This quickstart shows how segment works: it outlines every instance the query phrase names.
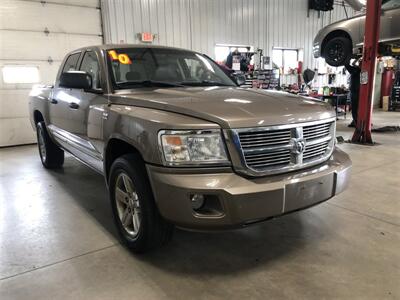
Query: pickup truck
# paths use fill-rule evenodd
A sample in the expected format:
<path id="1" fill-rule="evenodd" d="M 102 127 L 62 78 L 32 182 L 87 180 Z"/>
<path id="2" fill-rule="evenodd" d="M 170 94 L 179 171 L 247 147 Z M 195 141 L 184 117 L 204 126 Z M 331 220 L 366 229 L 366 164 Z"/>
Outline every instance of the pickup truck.
<path id="1" fill-rule="evenodd" d="M 32 126 L 36 129 L 40 156 L 43 166 L 50 169 L 63 167 L 65 150 L 105 177 L 115 223 L 122 240 L 133 252 L 144 252 L 162 245 L 171 238 L 174 225 L 184 228 L 209 231 L 242 227 L 312 206 L 326 200 L 343 191 L 349 182 L 351 170 L 351 162 L 347 154 L 335 147 L 336 114 L 331 107 L 322 102 L 281 92 L 241 88 L 210 58 L 200 53 L 182 49 L 148 45 L 102 45 L 79 49 L 66 55 L 58 73 L 54 86 L 42 86 L 33 88 L 30 94 L 30 113 Z"/>

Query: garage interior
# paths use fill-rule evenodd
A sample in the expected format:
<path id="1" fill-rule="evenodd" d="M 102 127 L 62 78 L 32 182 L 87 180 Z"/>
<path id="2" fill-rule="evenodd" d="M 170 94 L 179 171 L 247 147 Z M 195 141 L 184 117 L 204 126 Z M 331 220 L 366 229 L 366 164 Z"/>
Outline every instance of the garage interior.
<path id="1" fill-rule="evenodd" d="M 316 11 L 309 0 L 85 0 L 54 0 L 48 1 L 0 0 L 0 166 L 0 299 L 241 299 L 245 297 L 252 299 L 400 299 L 400 132 L 400 97 L 400 50 L 393 46 L 392 55 L 378 55 L 370 91 L 370 101 L 359 102 L 367 113 L 372 112 L 372 145 L 352 142 L 356 128 L 348 126 L 352 120 L 349 86 L 349 74 L 344 66 L 332 67 L 321 57 L 315 59 L 313 50 L 314 40 L 320 30 L 333 23 L 366 13 L 364 7 L 358 12 L 352 4 L 364 1 L 314 1 L 334 4 Z M 125 43 L 168 46 L 193 50 L 207 55 L 220 64 L 226 64 L 227 55 L 237 50 L 241 59 L 247 59 L 245 71 L 235 59 L 230 67 L 242 80 L 241 89 L 279 90 L 285 93 L 305 95 L 330 103 L 337 113 L 336 135 L 338 139 L 337 147 L 349 154 L 353 164 L 350 184 L 344 192 L 319 205 L 237 230 L 216 232 L 197 232 L 175 228 L 173 239 L 160 249 L 140 255 L 134 254 L 121 244 L 114 224 L 104 177 L 66 153 L 63 169 L 54 170 L 44 169 L 39 158 L 36 134 L 29 121 L 28 96 L 33 86 L 39 84 L 53 85 L 64 56 L 72 50 L 91 45 Z M 400 1 L 392 0 L 400 8 Z"/>

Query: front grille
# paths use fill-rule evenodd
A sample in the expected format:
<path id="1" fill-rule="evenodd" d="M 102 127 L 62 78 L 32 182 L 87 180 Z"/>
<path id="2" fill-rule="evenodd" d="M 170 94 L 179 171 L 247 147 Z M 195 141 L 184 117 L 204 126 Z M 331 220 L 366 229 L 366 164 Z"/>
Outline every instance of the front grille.
<path id="1" fill-rule="evenodd" d="M 256 147 L 264 147 L 278 145 L 282 144 L 286 144 L 291 137 L 291 133 L 290 129 L 285 129 L 283 130 L 279 130 L 272 132 L 264 131 L 266 132 L 256 132 L 258 133 L 250 132 L 245 132 L 239 133 L 241 145 L 243 149 L 250 149 Z"/>
<path id="2" fill-rule="evenodd" d="M 282 150 L 278 151 L 272 151 L 268 153 L 254 154 L 248 153 L 246 156 L 246 162 L 248 166 L 254 168 L 254 169 L 263 168 L 271 166 L 285 165 L 289 163 L 290 163 L 291 158 L 291 154 L 289 150 Z"/>
<path id="3" fill-rule="evenodd" d="M 245 170 L 252 175 L 261 175 L 279 173 L 302 168 L 321 162 L 329 157 L 333 151 L 335 132 L 335 119 L 307 123 L 258 128 L 240 129 L 234 131 L 237 137 L 238 144 Z"/>
<path id="4" fill-rule="evenodd" d="M 330 129 L 332 123 L 323 123 L 323 124 L 304 126 L 303 129 L 303 136 L 306 140 L 310 140 L 324 137 L 325 136 L 329 135 Z"/>
<path id="5" fill-rule="evenodd" d="M 321 142 L 311 145 L 309 145 L 305 150 L 303 154 L 303 162 L 313 160 L 325 155 L 329 145 L 329 141 L 323 141 L 325 142 Z"/>

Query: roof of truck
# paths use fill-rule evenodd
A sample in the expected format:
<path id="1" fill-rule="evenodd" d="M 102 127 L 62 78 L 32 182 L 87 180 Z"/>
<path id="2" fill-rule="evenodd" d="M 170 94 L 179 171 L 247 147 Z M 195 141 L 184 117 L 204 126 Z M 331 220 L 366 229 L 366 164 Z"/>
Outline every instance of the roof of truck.
<path id="1" fill-rule="evenodd" d="M 88 49 L 98 48 L 100 50 L 106 50 L 124 48 L 157 48 L 177 50 L 191 51 L 193 50 L 181 48 L 165 46 L 161 45 L 145 44 L 105 44 L 101 45 L 94 45 L 90 46 L 82 47 L 71 52 L 73 52 L 80 51 Z"/>

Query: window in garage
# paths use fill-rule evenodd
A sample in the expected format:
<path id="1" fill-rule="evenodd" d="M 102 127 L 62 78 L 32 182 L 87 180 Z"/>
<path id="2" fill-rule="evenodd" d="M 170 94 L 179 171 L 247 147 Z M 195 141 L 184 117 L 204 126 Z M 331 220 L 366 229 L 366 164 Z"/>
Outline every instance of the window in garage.
<path id="1" fill-rule="evenodd" d="M 217 44 L 215 47 L 215 60 L 219 63 L 223 63 L 226 59 L 229 54 L 237 49 L 240 53 L 254 52 L 254 47 L 252 46 L 240 45 L 233 45 Z"/>
<path id="2" fill-rule="evenodd" d="M 289 49 L 277 48 L 273 48 L 273 52 L 272 59 L 274 64 L 279 68 L 283 70 L 283 74 L 290 74 L 290 70 L 298 67 L 299 55 L 299 50 L 297 49 Z"/>
<path id="3" fill-rule="evenodd" d="M 2 68 L 2 70 L 3 82 L 9 84 L 20 84 L 37 83 L 40 81 L 39 72 L 39 68 L 36 66 L 13 65 L 7 65 Z"/>

